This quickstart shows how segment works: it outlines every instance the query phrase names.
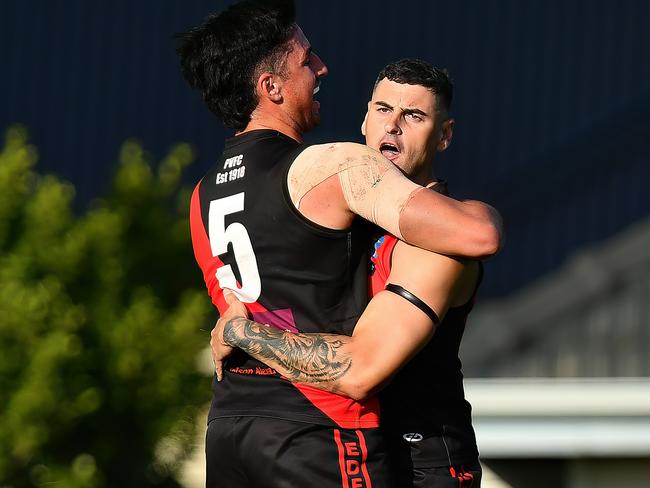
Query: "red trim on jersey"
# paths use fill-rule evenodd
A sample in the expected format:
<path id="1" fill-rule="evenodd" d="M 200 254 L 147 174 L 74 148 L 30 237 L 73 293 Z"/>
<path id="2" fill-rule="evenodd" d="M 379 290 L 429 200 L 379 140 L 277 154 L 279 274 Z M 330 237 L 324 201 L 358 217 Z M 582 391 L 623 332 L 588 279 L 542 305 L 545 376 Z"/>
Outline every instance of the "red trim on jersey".
<path id="1" fill-rule="evenodd" d="M 223 296 L 223 291 L 219 285 L 216 275 L 217 269 L 225 265 L 217 256 L 213 256 L 208 236 L 203 222 L 200 199 L 200 188 L 201 182 L 198 183 L 192 195 L 190 206 L 190 228 L 195 258 L 201 269 L 202 270 L 208 293 L 211 298 L 213 303 L 222 314 L 228 307 Z M 262 312 L 268 312 L 268 310 L 257 302 L 253 303 L 246 303 L 247 308 L 251 313 Z"/>
<path id="2" fill-rule="evenodd" d="M 370 275 L 369 292 L 371 297 L 384 290 L 390 274 L 392 262 L 392 255 L 394 248 L 398 241 L 397 238 L 391 235 L 385 235 L 381 244 L 375 249 L 371 259 L 374 266 L 374 272 Z"/>
<path id="3" fill-rule="evenodd" d="M 369 428 L 375 428 L 379 427 L 379 403 L 378 398 L 372 398 L 364 402 L 358 402 L 343 396 L 317 389 L 309 385 L 303 384 L 293 384 L 305 397 L 326 415 L 337 423 L 342 428 L 348 429 Z"/>
<path id="4" fill-rule="evenodd" d="M 345 455 L 343 445 L 341 439 L 340 432 L 338 429 L 334 429 L 334 439 L 337 446 L 338 452 L 338 458 L 341 475 L 342 481 L 342 488 L 349 488 L 349 483 L 345 466 Z"/>

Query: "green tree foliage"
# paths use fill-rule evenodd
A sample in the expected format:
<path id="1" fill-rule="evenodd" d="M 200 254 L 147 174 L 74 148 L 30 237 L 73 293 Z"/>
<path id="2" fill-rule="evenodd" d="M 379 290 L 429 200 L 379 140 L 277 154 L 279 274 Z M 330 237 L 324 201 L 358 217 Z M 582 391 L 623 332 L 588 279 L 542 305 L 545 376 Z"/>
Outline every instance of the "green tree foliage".
<path id="1" fill-rule="evenodd" d="M 82 215 L 76 216 L 72 209 L 74 187 L 51 176 L 39 176 L 33 169 L 37 157 L 23 127 L 9 129 L 0 157 L 0 487 L 55 486 L 75 488 L 178 486 L 173 475 L 182 461 L 191 453 L 197 422 L 209 397 L 209 378 L 197 368 L 197 354 L 208 344 L 212 310 L 192 256 L 187 215 L 189 191 L 181 187 L 181 173 L 193 157 L 188 145 L 176 145 L 155 172 L 139 144 L 128 140 L 121 149 L 117 172 L 107 197 L 92 204 Z"/>

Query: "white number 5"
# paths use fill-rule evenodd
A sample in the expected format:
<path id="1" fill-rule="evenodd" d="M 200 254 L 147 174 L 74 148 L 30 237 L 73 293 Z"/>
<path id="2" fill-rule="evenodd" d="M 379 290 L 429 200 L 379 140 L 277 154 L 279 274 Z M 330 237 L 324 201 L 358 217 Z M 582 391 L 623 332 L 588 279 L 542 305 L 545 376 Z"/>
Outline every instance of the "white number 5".
<path id="1" fill-rule="evenodd" d="M 261 282 L 255 255 L 248 232 L 241 223 L 235 222 L 225 227 L 225 216 L 244 210 L 244 192 L 231 196 L 211 201 L 209 211 L 209 237 L 212 253 L 215 257 L 228 252 L 228 243 L 232 242 L 234 256 L 241 278 L 241 288 L 237 283 L 231 265 L 225 265 L 216 270 L 216 275 L 221 289 L 231 289 L 240 301 L 247 303 L 253 303 L 258 299 L 261 293 Z"/>

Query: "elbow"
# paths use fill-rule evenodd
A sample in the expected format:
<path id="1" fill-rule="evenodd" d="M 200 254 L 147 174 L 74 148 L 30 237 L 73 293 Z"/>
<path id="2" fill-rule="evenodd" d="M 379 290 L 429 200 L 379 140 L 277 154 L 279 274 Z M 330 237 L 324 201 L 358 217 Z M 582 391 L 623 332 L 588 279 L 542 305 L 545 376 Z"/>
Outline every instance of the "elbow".
<path id="1" fill-rule="evenodd" d="M 357 402 L 363 402 L 371 398 L 375 394 L 372 390 L 365 388 L 354 388 L 349 390 L 350 391 L 344 395 L 347 396 L 353 400 Z"/>
<path id="2" fill-rule="evenodd" d="M 360 379 L 349 378 L 339 384 L 338 393 L 358 402 L 366 401 L 376 394 L 377 389 L 376 386 Z"/>
<path id="3" fill-rule="evenodd" d="M 475 250 L 477 258 L 487 258 L 496 255 L 501 250 L 503 243 L 503 234 L 500 226 L 492 223 L 484 225 L 478 240 L 476 243 L 476 248 Z"/>
<path id="4" fill-rule="evenodd" d="M 465 257 L 479 259 L 486 258 L 495 255 L 502 249 L 504 242 L 503 219 L 497 210 L 488 204 L 479 201 L 467 200 L 463 202 L 466 210 L 471 219 L 464 228 L 466 232 L 465 233 L 464 239 L 467 244 L 467 249 L 465 249 Z"/>
<path id="5" fill-rule="evenodd" d="M 364 388 L 358 388 L 351 393 L 353 394 L 349 397 L 358 402 L 363 402 L 369 400 L 375 394 L 374 389 Z"/>
<path id="6" fill-rule="evenodd" d="M 504 242 L 503 222 L 498 212 L 490 206 L 479 203 L 476 207 L 479 213 L 475 213 L 473 225 L 466 227 L 472 231 L 466 237 L 466 242 L 471 243 L 467 252 L 467 257 L 481 259 L 493 256 L 502 249 Z"/>
<path id="7" fill-rule="evenodd" d="M 349 369 L 337 380 L 337 392 L 356 401 L 361 402 L 368 400 L 376 395 L 383 386 L 392 372 L 392 368 L 387 368 L 384 361 L 378 362 L 378 357 L 383 356 L 369 352 L 378 350 L 375 340 L 371 341 L 360 339 L 357 335 L 351 343 L 349 350 L 349 354 L 354 358 Z"/>

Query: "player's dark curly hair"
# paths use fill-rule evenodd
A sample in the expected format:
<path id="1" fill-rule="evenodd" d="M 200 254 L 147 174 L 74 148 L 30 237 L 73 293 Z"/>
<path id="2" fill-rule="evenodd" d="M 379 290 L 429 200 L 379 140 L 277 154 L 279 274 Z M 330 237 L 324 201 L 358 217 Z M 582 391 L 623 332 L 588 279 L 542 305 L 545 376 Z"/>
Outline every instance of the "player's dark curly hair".
<path id="1" fill-rule="evenodd" d="M 258 103 L 255 88 L 257 76 L 267 70 L 282 75 L 285 67 L 286 55 L 290 50 L 289 41 L 295 31 L 295 5 L 293 0 L 245 0 L 232 5 L 222 12 L 208 16 L 203 24 L 186 32 L 177 34 L 177 53 L 180 58 L 183 76 L 191 86 L 200 90 L 209 109 L 221 119 L 225 126 L 238 130 L 244 129 Z"/>
<path id="2" fill-rule="evenodd" d="M 418 85 L 428 88 L 435 94 L 442 103 L 446 111 L 450 111 L 453 94 L 453 83 L 447 70 L 443 68 L 438 68 L 425 61 L 417 59 L 402 59 L 402 60 L 392 63 L 384 67 L 379 74 L 375 83 L 375 87 L 385 78 L 396 83 Z"/>

